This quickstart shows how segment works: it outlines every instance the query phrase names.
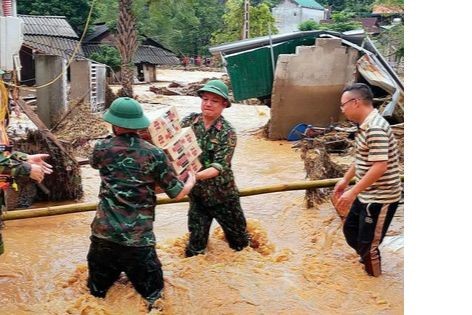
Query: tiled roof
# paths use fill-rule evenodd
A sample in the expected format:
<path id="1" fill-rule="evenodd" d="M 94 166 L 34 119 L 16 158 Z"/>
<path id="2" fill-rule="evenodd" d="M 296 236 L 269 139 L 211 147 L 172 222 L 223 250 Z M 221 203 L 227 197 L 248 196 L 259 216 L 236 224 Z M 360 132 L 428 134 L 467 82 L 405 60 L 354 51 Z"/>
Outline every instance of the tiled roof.
<path id="1" fill-rule="evenodd" d="M 104 24 L 97 24 L 92 27 L 92 33 L 85 37 L 84 42 L 90 42 L 97 38 L 99 36 L 108 31 L 110 29 Z"/>
<path id="2" fill-rule="evenodd" d="M 69 58 L 79 42 L 79 38 L 64 16 L 44 16 L 22 15 L 18 15 L 24 22 L 24 45 L 45 54 L 49 54 L 61 56 L 65 58 Z M 79 47 L 77 54 L 77 56 L 83 55 L 83 50 Z"/>
<path id="3" fill-rule="evenodd" d="M 24 40 L 23 45 L 39 51 L 40 52 L 45 54 L 49 54 L 61 56 L 67 59 L 72 55 L 75 48 L 79 41 L 73 39 L 49 36 L 37 35 L 24 35 Z M 83 51 L 80 47 L 75 57 L 83 56 Z"/>
<path id="4" fill-rule="evenodd" d="M 294 0 L 294 2 L 295 2 L 302 7 L 310 8 L 315 9 L 324 10 L 324 7 L 315 1 L 313 0 Z"/>
<path id="5" fill-rule="evenodd" d="M 22 19 L 25 24 L 24 33 L 26 35 L 41 35 L 62 37 L 79 39 L 78 36 L 67 21 L 64 16 L 44 16 L 22 15 L 17 15 Z"/>
<path id="6" fill-rule="evenodd" d="M 175 65 L 180 64 L 180 60 L 176 55 L 171 52 L 161 48 L 153 46 L 147 45 L 140 45 L 137 50 L 135 54 L 132 62 L 136 64 L 141 63 L 146 63 L 158 65 Z M 100 51 L 100 46 L 103 46 L 105 44 L 87 44 L 83 45 L 83 49 L 86 56 L 89 57 L 92 53 Z"/>

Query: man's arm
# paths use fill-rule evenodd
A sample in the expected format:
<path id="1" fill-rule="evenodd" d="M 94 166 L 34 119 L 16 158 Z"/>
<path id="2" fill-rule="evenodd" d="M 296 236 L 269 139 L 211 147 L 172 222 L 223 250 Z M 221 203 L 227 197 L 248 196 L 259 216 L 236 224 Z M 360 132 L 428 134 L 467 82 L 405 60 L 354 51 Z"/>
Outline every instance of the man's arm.
<path id="1" fill-rule="evenodd" d="M 236 134 L 234 130 L 230 130 L 226 135 L 222 137 L 221 141 L 215 149 L 214 159 L 208 168 L 201 171 L 196 174 L 196 180 L 204 180 L 208 179 L 213 178 L 230 169 L 231 162 L 234 152 L 236 146 L 237 138 Z"/>
<path id="2" fill-rule="evenodd" d="M 377 181 L 386 171 L 388 167 L 388 161 L 377 161 L 379 162 L 374 162 L 370 169 L 366 173 L 352 188 L 344 192 L 339 199 L 337 206 L 341 208 L 341 209 L 350 207 L 356 198 L 359 193 L 363 191 Z"/>
<path id="3" fill-rule="evenodd" d="M 334 188 L 333 194 L 335 194 L 342 193 L 347 187 L 352 178 L 355 176 L 355 165 L 353 162 L 346 172 L 341 180 L 337 182 Z"/>

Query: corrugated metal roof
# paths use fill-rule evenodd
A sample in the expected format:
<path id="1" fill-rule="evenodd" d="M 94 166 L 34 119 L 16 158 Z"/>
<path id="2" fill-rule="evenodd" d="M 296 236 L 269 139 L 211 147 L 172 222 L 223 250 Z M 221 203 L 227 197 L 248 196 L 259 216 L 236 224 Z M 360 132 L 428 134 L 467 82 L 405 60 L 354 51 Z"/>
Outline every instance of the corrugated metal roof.
<path id="1" fill-rule="evenodd" d="M 324 7 L 315 1 L 313 0 L 294 0 L 294 2 L 295 2 L 302 7 L 311 8 L 313 9 L 324 10 Z"/>
<path id="2" fill-rule="evenodd" d="M 217 46 L 209 47 L 210 53 L 215 54 L 221 53 L 222 54 L 233 54 L 235 53 L 269 45 L 272 40 L 272 45 L 279 43 L 298 38 L 301 38 L 309 36 L 317 37 L 326 34 L 337 36 L 344 38 L 356 43 L 361 44 L 363 37 L 363 31 L 361 31 L 362 38 L 357 38 L 359 37 L 356 30 L 356 34 L 340 33 L 332 31 L 316 30 L 309 31 L 301 31 L 289 33 L 273 35 L 271 39 L 269 36 L 265 36 L 226 43 Z"/>
<path id="3" fill-rule="evenodd" d="M 64 16 L 44 16 L 22 15 L 17 15 L 22 19 L 25 24 L 24 33 L 26 35 L 39 35 L 54 36 L 72 38 L 78 38 L 78 36 L 67 21 Z"/>
<path id="4" fill-rule="evenodd" d="M 157 65 L 176 65 L 180 64 L 180 60 L 176 55 L 171 52 L 161 48 L 153 46 L 147 45 L 142 45 L 138 47 L 133 59 L 133 63 L 137 64 L 140 63 L 147 63 Z M 103 44 L 88 44 L 83 46 L 84 53 L 88 57 L 95 52 L 100 52 L 100 47 L 105 45 Z"/>
<path id="5" fill-rule="evenodd" d="M 78 41 L 74 39 L 58 37 L 51 36 L 35 35 L 24 35 L 24 40 L 23 45 L 39 51 L 41 53 L 61 56 L 67 59 L 71 56 L 78 43 Z M 83 50 L 79 47 L 76 57 L 83 55 Z"/>

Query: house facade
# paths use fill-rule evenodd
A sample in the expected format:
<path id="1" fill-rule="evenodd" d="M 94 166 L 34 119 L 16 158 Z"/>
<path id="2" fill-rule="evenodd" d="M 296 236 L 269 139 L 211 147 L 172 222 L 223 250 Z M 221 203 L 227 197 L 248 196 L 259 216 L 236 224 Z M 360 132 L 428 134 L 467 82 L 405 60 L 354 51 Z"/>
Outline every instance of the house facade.
<path id="1" fill-rule="evenodd" d="M 156 81 L 156 67 L 167 65 L 180 65 L 180 60 L 173 52 L 166 48 L 158 42 L 150 38 L 145 38 L 137 48 L 133 58 L 135 79 L 136 82 L 152 82 Z M 115 37 L 105 24 L 99 24 L 94 26 L 93 32 L 85 39 L 82 47 L 86 56 L 89 57 L 95 52 L 100 52 L 102 46 L 107 46 L 116 47 L 116 41 Z M 116 73 L 115 76 L 108 78 L 112 81 L 120 78 L 120 73 Z"/>
<path id="2" fill-rule="evenodd" d="M 298 31 L 299 24 L 307 20 L 312 20 L 318 23 L 325 18 L 326 12 L 325 8 L 314 0 L 284 0 L 272 9 L 272 14 L 276 20 L 276 24 L 279 34 L 289 33 Z"/>
<path id="3" fill-rule="evenodd" d="M 85 103 L 91 104 L 91 110 L 98 110 L 103 107 L 105 92 L 104 78 L 105 70 L 104 65 L 83 59 L 84 54 L 79 42 L 79 38 L 64 16 L 50 16 L 18 15 L 24 24 L 23 44 L 20 51 L 21 71 L 20 79 L 21 84 L 26 85 L 36 86 L 36 93 L 38 114 L 42 121 L 49 127 L 54 126 L 68 108 L 68 101 L 83 98 Z"/>

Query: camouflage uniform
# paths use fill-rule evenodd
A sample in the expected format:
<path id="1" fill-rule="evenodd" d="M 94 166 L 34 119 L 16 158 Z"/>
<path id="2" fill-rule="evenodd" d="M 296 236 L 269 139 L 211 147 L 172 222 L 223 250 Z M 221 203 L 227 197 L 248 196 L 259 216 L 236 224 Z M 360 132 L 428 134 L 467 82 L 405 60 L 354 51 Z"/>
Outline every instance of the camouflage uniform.
<path id="1" fill-rule="evenodd" d="M 19 152 L 15 152 L 8 156 L 4 156 L 4 152 L 0 152 L 0 174 L 4 175 L 8 175 L 14 177 L 26 176 L 27 178 L 30 174 L 31 170 L 31 165 L 26 162 L 27 158 L 27 154 Z M 0 216 L 6 206 L 5 199 L 5 193 L 4 189 L 0 189 Z M 0 234 L 0 256 L 4 251 L 4 246 L 1 233 Z M 2 228 L 3 224 L 0 217 L 0 229 Z"/>
<path id="2" fill-rule="evenodd" d="M 240 204 L 239 192 L 235 182 L 231 164 L 232 157 L 236 146 L 236 133 L 230 123 L 220 116 L 208 130 L 205 130 L 202 114 L 193 113 L 183 119 L 181 123 L 182 127 L 191 126 L 197 138 L 198 143 L 203 151 L 199 158 L 204 170 L 212 166 L 219 171 L 219 175 L 213 178 L 198 181 L 189 195 L 190 205 L 188 216 L 188 227 L 190 234 L 189 243 L 186 250 L 186 256 L 192 256 L 204 252 L 207 245 L 211 223 L 214 218 L 222 227 L 230 247 L 236 250 L 240 250 L 247 246 L 249 241 L 246 229 L 246 220 Z"/>
<path id="3" fill-rule="evenodd" d="M 99 169 L 101 178 L 101 184 L 99 196 L 100 200 L 95 217 L 91 226 L 92 231 L 90 251 L 87 257 L 89 265 L 89 276 L 88 285 L 93 295 L 104 297 L 109 288 L 119 276 L 121 271 L 125 272 L 137 291 L 152 304 L 160 295 L 163 285 L 162 271 L 160 262 L 155 251 L 155 236 L 153 232 L 154 211 L 156 205 L 155 188 L 158 184 L 170 198 L 174 198 L 180 193 L 184 186 L 172 170 L 166 157 L 162 150 L 139 138 L 137 134 L 129 133 L 122 135 L 108 138 L 97 143 L 90 159 L 90 163 L 93 168 Z"/>

